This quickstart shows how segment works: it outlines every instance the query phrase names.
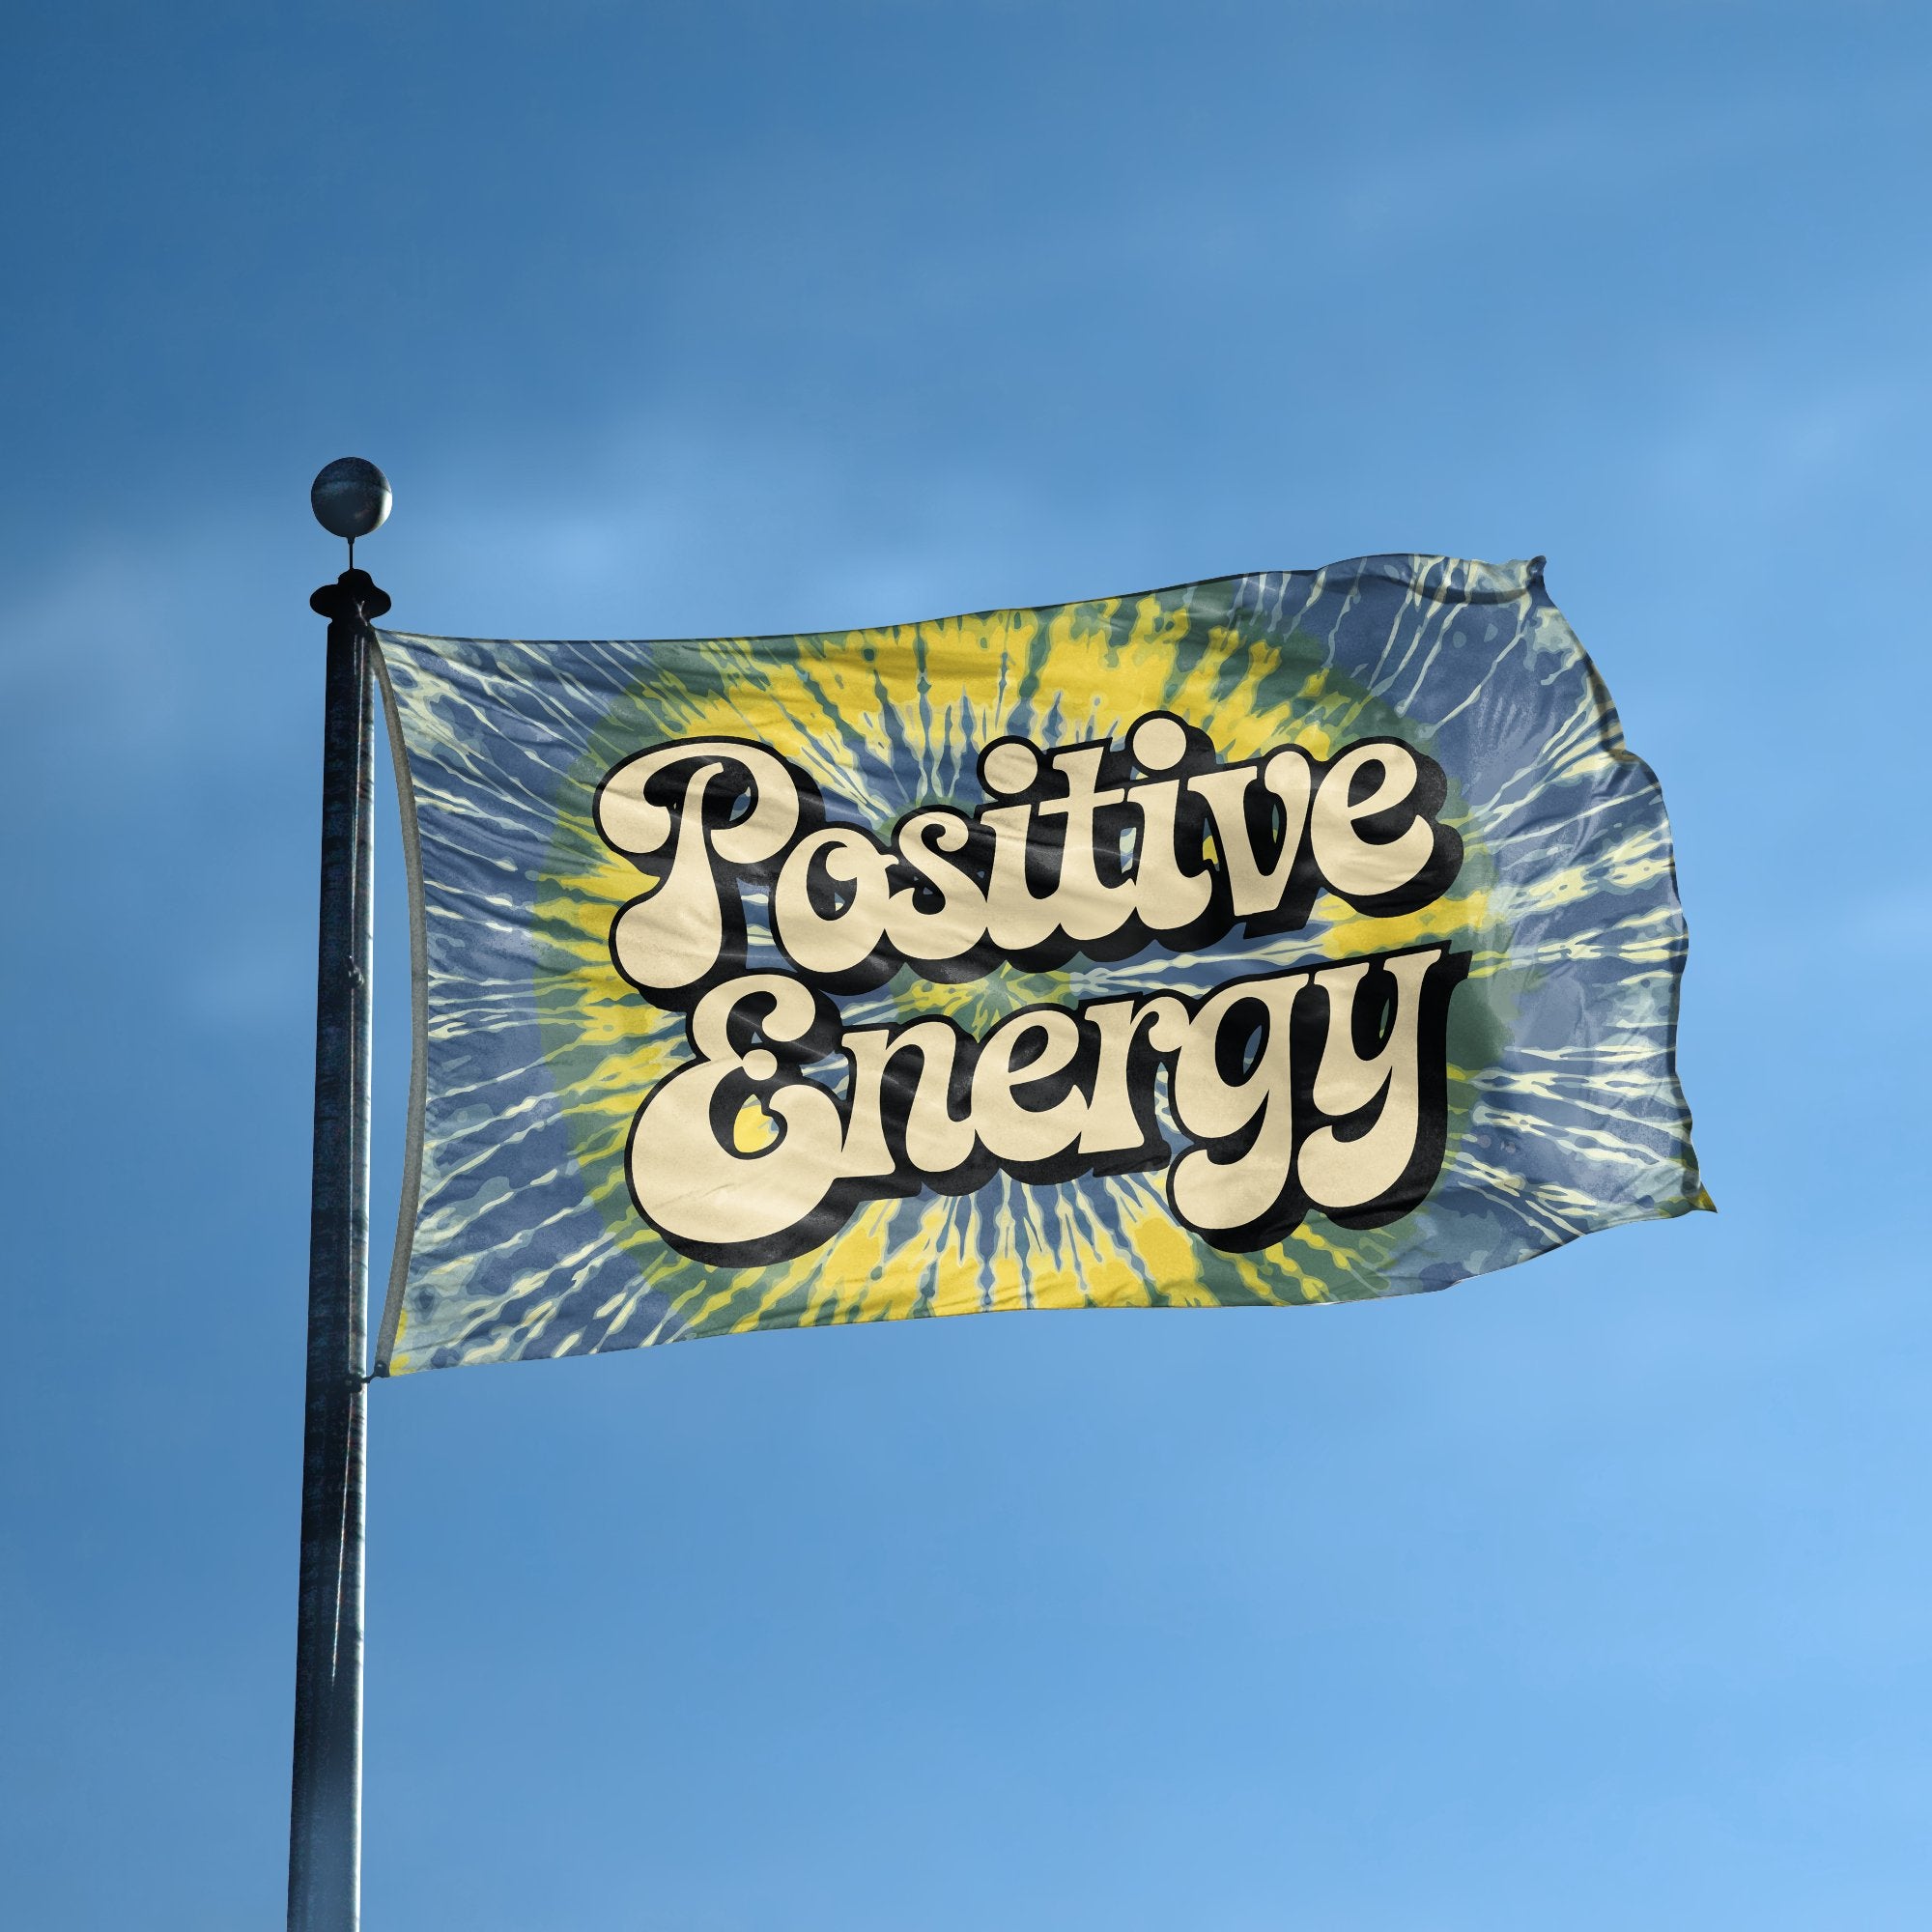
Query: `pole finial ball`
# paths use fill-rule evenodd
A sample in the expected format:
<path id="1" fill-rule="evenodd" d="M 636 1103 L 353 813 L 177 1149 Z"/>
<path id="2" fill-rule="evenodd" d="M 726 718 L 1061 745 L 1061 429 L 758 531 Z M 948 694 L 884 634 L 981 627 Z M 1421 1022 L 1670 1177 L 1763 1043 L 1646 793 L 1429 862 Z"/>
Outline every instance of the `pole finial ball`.
<path id="1" fill-rule="evenodd" d="M 393 497 L 387 477 L 376 465 L 357 457 L 344 457 L 327 464 L 316 476 L 311 488 L 311 505 L 317 521 L 328 533 L 351 541 L 373 532 L 388 518 Z"/>

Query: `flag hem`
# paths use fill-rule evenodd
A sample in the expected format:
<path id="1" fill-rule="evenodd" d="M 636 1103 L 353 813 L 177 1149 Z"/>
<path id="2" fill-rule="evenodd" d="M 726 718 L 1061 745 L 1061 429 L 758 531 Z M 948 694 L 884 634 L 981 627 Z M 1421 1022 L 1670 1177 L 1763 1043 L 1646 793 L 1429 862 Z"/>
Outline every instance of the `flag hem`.
<path id="1" fill-rule="evenodd" d="M 423 874 L 414 784 L 399 710 L 379 632 L 372 656 L 382 695 L 398 801 L 410 913 L 412 1054 L 404 1160 L 392 1257 L 376 1350 L 374 1374 L 386 1377 L 402 1324 L 404 1298 L 419 1208 L 427 1080 L 427 1022 L 428 974 Z"/>

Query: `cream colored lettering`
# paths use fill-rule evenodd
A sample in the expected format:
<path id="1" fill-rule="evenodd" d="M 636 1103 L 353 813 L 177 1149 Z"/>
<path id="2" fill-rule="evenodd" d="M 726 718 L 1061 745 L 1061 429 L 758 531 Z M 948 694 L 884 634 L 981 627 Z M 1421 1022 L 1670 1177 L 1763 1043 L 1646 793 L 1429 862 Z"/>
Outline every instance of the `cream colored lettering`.
<path id="1" fill-rule="evenodd" d="M 973 1127 L 984 1149 L 1000 1163 L 1018 1167 L 1033 1166 L 1062 1153 L 1078 1140 L 1087 1113 L 1087 1097 L 1076 1089 L 1045 1106 L 1030 1109 L 1019 1096 L 1026 1088 L 1049 1082 L 1070 1066 L 1081 1047 L 1081 1026 L 1072 1013 L 1059 1007 L 1027 1009 L 1002 1022 L 984 1040 L 975 1065 L 972 1086 Z M 1016 1067 L 1013 1057 L 1021 1044 L 1036 1036 L 1042 1041 L 1034 1059 Z"/>
<path id="2" fill-rule="evenodd" d="M 645 992 L 676 992 L 699 984 L 719 964 L 730 933 L 743 927 L 735 878 L 725 900 L 718 875 L 763 867 L 783 851 L 799 828 L 801 796 L 794 775 L 784 761 L 761 748 L 727 740 L 687 740 L 640 753 L 615 766 L 599 788 L 593 812 L 599 834 L 612 849 L 659 875 L 653 888 L 619 910 L 611 929 L 612 956 L 626 979 Z M 707 827 L 713 805 L 749 786 L 752 802 L 742 816 Z M 680 800 L 675 813 L 658 795 L 668 781 Z M 644 867 L 668 845 L 672 847 L 668 867 Z M 675 780 L 689 766 L 680 787 Z"/>
<path id="3" fill-rule="evenodd" d="M 890 859 L 867 833 L 846 826 L 828 826 L 808 835 L 788 853 L 771 898 L 776 939 L 788 957 L 807 973 L 833 979 L 855 972 L 877 953 L 884 940 L 890 893 Z M 814 900 L 812 872 L 819 865 L 835 889 L 849 889 L 844 906 L 837 911 L 821 910 Z"/>
<path id="4" fill-rule="evenodd" d="M 1421 874 L 1436 851 L 1436 828 L 1419 811 L 1404 831 L 1384 843 L 1363 839 L 1358 829 L 1362 821 L 1408 805 L 1415 795 L 1420 775 L 1416 757 L 1406 746 L 1383 739 L 1350 748 L 1329 766 L 1315 796 L 1310 825 L 1313 855 L 1322 880 L 1350 900 L 1378 899 L 1398 893 Z M 1373 770 L 1379 774 L 1364 798 L 1351 804 L 1350 794 L 1357 776 Z"/>
<path id="5" fill-rule="evenodd" d="M 1208 913 L 1213 900 L 1214 873 L 1204 858 L 1188 870 L 1180 860 L 1179 824 L 1182 781 L 1171 779 L 1133 785 L 1126 795 L 1140 812 L 1131 883 L 1134 911 L 1149 931 L 1163 935 L 1185 931 Z"/>
<path id="6" fill-rule="evenodd" d="M 895 846 L 902 862 L 940 901 L 936 908 L 922 908 L 914 886 L 895 891 L 887 909 L 887 932 L 894 946 L 910 961 L 938 964 L 966 957 L 986 940 L 986 895 L 971 874 L 945 855 L 963 852 L 971 838 L 971 822 L 956 812 L 930 809 L 911 815 L 899 825 Z"/>
<path id="7" fill-rule="evenodd" d="M 596 821 L 604 839 L 652 876 L 651 887 L 616 914 L 611 941 L 619 969 L 641 990 L 681 1004 L 744 966 L 745 890 L 772 879 L 772 923 L 778 948 L 799 968 L 844 991 L 880 983 L 905 962 L 942 980 L 978 977 L 1006 959 L 1048 967 L 1082 950 L 1098 958 L 1135 952 L 1152 935 L 1179 948 L 1210 944 L 1237 921 L 1274 931 L 1300 925 L 1322 886 L 1378 916 L 1419 908 L 1448 889 L 1462 861 L 1461 838 L 1435 817 L 1447 792 L 1440 768 L 1396 739 L 1360 740 L 1320 767 L 1295 746 L 1236 766 L 1212 766 L 1206 740 L 1168 713 L 1138 720 L 1121 754 L 1106 740 L 1041 753 L 1026 739 L 999 739 L 981 755 L 981 779 L 990 802 L 972 812 L 932 805 L 904 815 L 888 843 L 861 826 L 825 826 L 817 790 L 807 777 L 760 746 L 700 738 L 654 748 L 614 767 L 597 795 Z M 1131 783 L 1105 783 L 1129 757 L 1152 777 Z"/>
<path id="8" fill-rule="evenodd" d="M 1445 1141 L 1445 1013 L 1467 958 L 1438 946 L 1235 980 L 1193 1002 L 1172 992 L 1018 1010 L 979 1040 L 937 1015 L 898 1028 L 850 1028 L 833 1037 L 829 1012 L 802 981 L 770 972 L 747 975 L 707 992 L 687 1022 L 694 1061 L 655 1087 L 639 1111 L 628 1164 L 639 1210 L 678 1247 L 723 1263 L 748 1264 L 798 1253 L 828 1238 L 861 1202 L 938 1185 L 974 1188 L 1004 1169 L 1033 1182 L 1170 1163 L 1163 1118 L 1189 1143 L 1168 1166 L 1168 1197 L 1177 1217 L 1212 1245 L 1246 1252 L 1283 1239 L 1313 1207 L 1357 1226 L 1378 1225 L 1414 1208 L 1435 1181 Z M 739 1150 L 733 1125 L 746 1103 L 761 1106 L 780 1131 L 759 1152 Z M 1156 1076 L 1166 1067 L 1166 1110 L 1160 1113 Z M 844 1073 L 810 1071 L 843 1057 Z"/>
<path id="9" fill-rule="evenodd" d="M 627 1155 L 633 1197 L 649 1222 L 675 1241 L 708 1250 L 781 1237 L 817 1210 L 839 1177 L 843 1124 L 835 1096 L 809 1080 L 785 1081 L 759 1098 L 780 1128 L 777 1140 L 756 1153 L 740 1153 L 731 1129 L 738 1110 L 726 1084 L 763 1086 L 778 1080 L 781 1059 L 766 1043 L 740 1050 L 731 1043 L 732 1023 L 750 1005 L 767 1009 L 757 1026 L 762 1038 L 791 1045 L 805 1039 L 816 1019 L 816 1002 L 805 984 L 784 975 L 753 974 L 715 988 L 697 1003 L 688 1026 L 696 1060 L 654 1088 L 638 1114 Z"/>
<path id="10" fill-rule="evenodd" d="M 686 1009 L 691 1057 L 642 1097 L 626 1165 L 638 1210 L 678 1249 L 721 1265 L 759 1265 L 821 1246 L 865 1200 L 980 1187 L 1003 1171 L 1032 1185 L 1162 1166 L 1175 1217 L 1210 1245 L 1243 1253 L 1280 1241 L 1316 1209 L 1350 1227 L 1376 1227 L 1412 1209 L 1434 1185 L 1446 1148 L 1447 1009 L 1469 959 L 1440 945 L 1257 974 L 1191 994 L 1163 990 L 1009 1012 L 979 1039 L 943 1015 L 842 1030 L 830 997 L 875 989 L 906 966 L 935 980 L 969 980 L 1006 964 L 1043 973 L 1084 951 L 1094 961 L 1130 958 L 1156 940 L 1212 969 L 1208 949 L 1242 920 L 1252 934 L 1296 928 L 1324 890 L 1378 917 L 1417 909 L 1450 888 L 1463 859 L 1461 837 L 1439 819 L 1448 781 L 1435 762 L 1395 738 L 1357 740 L 1323 762 L 1292 746 L 1223 767 L 1203 733 L 1167 712 L 1137 719 L 1126 739 L 1041 749 L 1016 736 L 988 744 L 978 767 L 987 802 L 973 810 L 927 804 L 883 828 L 829 823 L 811 779 L 764 747 L 721 737 L 658 745 L 613 767 L 593 805 L 597 832 L 642 874 L 643 890 L 614 914 L 610 944 L 619 972 L 659 1005 Z M 752 905 L 775 952 L 793 971 L 746 971 Z M 773 1131 L 741 1137 L 749 1111 Z"/>
<path id="11" fill-rule="evenodd" d="M 901 1029 L 850 1029 L 841 1034 L 841 1047 L 851 1061 L 850 1099 L 840 1172 L 852 1179 L 891 1176 L 896 1168 L 887 1132 L 885 1096 L 895 1060 L 916 1056 L 919 1065 L 916 1084 L 896 1096 L 904 1099 L 902 1131 L 908 1164 L 925 1177 L 945 1175 L 971 1162 L 977 1145 L 972 1118 L 955 1119 L 950 1109 L 950 1094 L 963 1037 L 947 1021 L 929 1018 Z"/>
<path id="12" fill-rule="evenodd" d="M 1384 963 L 1396 985 L 1387 1037 L 1378 1052 L 1363 1060 L 1353 1049 L 1355 1002 L 1371 965 L 1360 961 L 1317 972 L 1313 981 L 1327 995 L 1327 1033 L 1311 1092 L 1315 1108 L 1332 1120 L 1348 1120 L 1379 1101 L 1379 1110 L 1369 1131 L 1342 1141 L 1332 1126 L 1322 1125 L 1306 1138 L 1298 1157 L 1301 1183 L 1312 1204 L 1331 1211 L 1358 1210 L 1393 1189 L 1414 1155 L 1420 1127 L 1420 1063 L 1417 1037 L 1424 981 L 1444 956 L 1445 948 L 1431 948 L 1393 956 Z"/>
<path id="13" fill-rule="evenodd" d="M 1043 799 L 1037 809 L 1040 817 L 1065 816 L 1065 824 L 1053 903 L 1057 927 L 1071 940 L 1082 943 L 1105 939 L 1120 931 L 1133 916 L 1137 893 L 1132 881 L 1110 885 L 1100 879 L 1097 864 L 1096 811 L 1125 802 L 1125 788 L 1098 789 L 1097 781 L 1107 747 L 1097 743 L 1053 753 L 1049 762 L 1067 783 L 1065 796 Z"/>
<path id="14" fill-rule="evenodd" d="M 1130 1076 L 1136 1045 L 1144 1038 L 1153 1054 L 1171 1053 L 1184 1042 L 1188 1018 L 1187 1002 L 1176 995 L 1157 995 L 1148 998 L 1096 1002 L 1082 1008 L 1082 1018 L 1098 1036 L 1092 1102 L 1078 1144 L 1082 1154 L 1092 1157 L 1133 1151 L 1147 1139 Z"/>
<path id="15" fill-rule="evenodd" d="M 1181 1218 L 1209 1236 L 1264 1223 L 1275 1213 L 1289 1188 L 1294 1150 L 1292 1013 L 1296 997 L 1310 983 L 1307 972 L 1242 981 L 1221 989 L 1204 1003 L 1191 1021 L 1174 1065 L 1171 1090 L 1176 1120 L 1195 1140 L 1236 1143 L 1239 1151 L 1224 1153 L 1211 1147 L 1198 1147 L 1177 1160 L 1171 1178 L 1171 1199 Z M 1246 1034 L 1260 1016 L 1260 1042 L 1248 1070 L 1238 1080 L 1226 1077 L 1223 1028 L 1238 1024 Z"/>
<path id="16" fill-rule="evenodd" d="M 1059 902 L 1055 891 L 1036 895 L 1029 881 L 1029 860 L 1036 847 L 1032 836 L 1034 809 L 1032 805 L 1003 805 L 982 810 L 979 817 L 995 835 L 987 895 L 987 936 L 997 949 L 1010 954 L 1027 952 L 1042 946 L 1053 937 L 1058 925 Z"/>
<path id="17" fill-rule="evenodd" d="M 1212 817 L 1215 842 L 1229 884 L 1230 903 L 1235 916 L 1244 918 L 1274 912 L 1284 897 L 1301 848 L 1310 807 L 1312 777 L 1309 759 L 1296 748 L 1283 748 L 1260 764 L 1218 769 L 1192 777 L 1189 787 L 1207 803 Z M 1264 870 L 1254 852 L 1246 815 L 1247 793 L 1259 775 L 1263 789 L 1282 812 L 1282 837 L 1272 865 Z"/>

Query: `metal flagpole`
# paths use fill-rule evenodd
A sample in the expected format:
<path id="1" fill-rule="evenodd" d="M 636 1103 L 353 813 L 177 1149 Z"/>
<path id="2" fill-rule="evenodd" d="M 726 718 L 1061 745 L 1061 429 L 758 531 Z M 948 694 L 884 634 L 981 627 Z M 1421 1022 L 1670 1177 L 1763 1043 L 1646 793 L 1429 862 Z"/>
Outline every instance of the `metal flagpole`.
<path id="1" fill-rule="evenodd" d="M 327 618 L 309 1293 L 288 1921 L 290 1932 L 356 1932 L 359 1909 L 370 1055 L 373 813 L 371 620 L 388 611 L 390 599 L 352 563 L 354 540 L 381 525 L 391 497 L 381 471 L 358 459 L 342 459 L 318 475 L 311 497 L 319 522 L 350 542 L 351 569 L 311 596 L 311 608 Z"/>

